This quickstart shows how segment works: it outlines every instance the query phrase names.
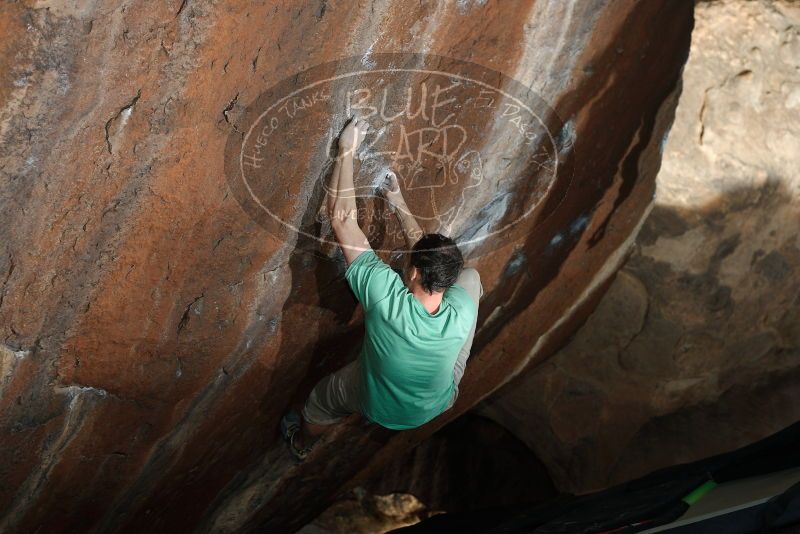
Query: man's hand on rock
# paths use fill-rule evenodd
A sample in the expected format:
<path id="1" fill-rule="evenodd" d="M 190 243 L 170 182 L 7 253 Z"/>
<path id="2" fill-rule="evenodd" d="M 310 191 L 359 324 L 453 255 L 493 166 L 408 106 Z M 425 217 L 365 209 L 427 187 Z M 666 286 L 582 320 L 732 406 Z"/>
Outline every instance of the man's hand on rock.
<path id="1" fill-rule="evenodd" d="M 353 117 L 345 126 L 339 138 L 338 143 L 340 154 L 347 153 L 352 153 L 356 151 L 365 137 L 368 129 L 369 125 L 366 121 Z"/>
<path id="2" fill-rule="evenodd" d="M 399 181 L 395 173 L 391 171 L 388 171 L 382 184 L 381 190 L 385 198 L 394 209 L 401 208 L 405 208 L 406 204 L 404 197 L 400 188 Z"/>

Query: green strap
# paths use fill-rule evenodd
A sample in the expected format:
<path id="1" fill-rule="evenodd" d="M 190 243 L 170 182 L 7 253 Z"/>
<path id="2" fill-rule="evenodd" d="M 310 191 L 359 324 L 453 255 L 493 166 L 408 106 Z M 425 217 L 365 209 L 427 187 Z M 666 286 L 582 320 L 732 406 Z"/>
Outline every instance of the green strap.
<path id="1" fill-rule="evenodd" d="M 682 500 L 689 505 L 694 505 L 698 501 L 710 491 L 718 485 L 714 480 L 709 480 L 695 489 L 684 497 Z"/>

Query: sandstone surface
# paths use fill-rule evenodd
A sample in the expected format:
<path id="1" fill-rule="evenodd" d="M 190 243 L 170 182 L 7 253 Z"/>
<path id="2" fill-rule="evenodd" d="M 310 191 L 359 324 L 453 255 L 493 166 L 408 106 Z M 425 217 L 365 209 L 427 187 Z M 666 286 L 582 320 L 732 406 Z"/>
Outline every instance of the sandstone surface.
<path id="1" fill-rule="evenodd" d="M 334 500 L 532 365 L 546 359 L 589 314 L 627 253 L 652 200 L 662 143 L 672 121 L 693 22 L 691 3 L 670 0 L 598 2 L 573 1 L 341 2 L 145 1 L 137 0 L 30 0 L 0 4 L 0 337 L 0 531 L 59 532 L 292 531 L 315 517 Z M 421 428 L 397 434 L 353 417 L 327 436 L 304 465 L 293 466 L 277 433 L 278 420 L 291 401 L 302 400 L 320 377 L 344 364 L 359 341 L 363 318 L 342 276 L 343 260 L 329 249 L 267 231 L 231 195 L 224 162 L 226 142 L 247 117 L 247 108 L 271 87 L 305 69 L 343 57 L 357 57 L 369 72 L 374 54 L 423 52 L 474 62 L 527 86 L 553 108 L 564 123 L 557 135 L 564 150 L 561 170 L 545 195 L 514 187 L 496 160 L 460 217 L 466 228 L 483 231 L 535 202 L 537 211 L 516 234 L 493 238 L 491 255 L 471 249 L 469 262 L 481 271 L 485 292 L 473 354 L 455 407 Z M 281 207 L 290 218 L 316 214 L 315 195 L 330 138 L 317 135 L 283 138 L 296 161 L 293 178 L 274 182 L 285 186 Z M 514 148 L 512 134 L 487 127 L 478 143 L 482 156 Z M 339 109 L 321 116 L 332 131 L 344 123 Z M 764 270 L 780 271 L 780 262 L 765 255 Z"/>

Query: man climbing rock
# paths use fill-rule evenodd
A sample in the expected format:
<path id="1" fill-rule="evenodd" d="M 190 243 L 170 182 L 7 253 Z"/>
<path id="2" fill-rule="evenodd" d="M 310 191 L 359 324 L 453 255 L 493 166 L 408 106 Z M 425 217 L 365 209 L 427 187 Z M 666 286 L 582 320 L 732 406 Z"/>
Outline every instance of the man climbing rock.
<path id="1" fill-rule="evenodd" d="M 281 431 L 296 459 L 304 459 L 317 439 L 333 424 L 355 412 L 387 428 L 399 430 L 421 426 L 452 406 L 458 396 L 458 385 L 463 375 L 475 332 L 479 298 L 484 293 L 477 270 L 463 267 L 463 256 L 453 240 L 440 234 L 425 234 L 407 207 L 395 175 L 388 173 L 383 193 L 398 217 L 410 252 L 404 254 L 402 277 L 376 255 L 358 224 L 353 179 L 353 158 L 369 127 L 365 121 L 353 119 L 345 127 L 338 142 L 339 152 L 330 181 L 326 206 L 336 238 L 342 248 L 347 266 L 344 276 L 364 309 L 366 334 L 357 358 L 339 370 L 321 379 L 310 393 L 301 412 L 291 410 L 281 420 Z"/>

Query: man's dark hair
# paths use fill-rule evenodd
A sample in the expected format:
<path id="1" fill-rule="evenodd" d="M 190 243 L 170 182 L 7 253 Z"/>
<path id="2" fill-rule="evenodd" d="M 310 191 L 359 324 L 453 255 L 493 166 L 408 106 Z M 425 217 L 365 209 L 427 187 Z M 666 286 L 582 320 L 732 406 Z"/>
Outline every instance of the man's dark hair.
<path id="1" fill-rule="evenodd" d="M 410 264 L 417 268 L 421 277 L 420 282 L 424 290 L 429 293 L 445 290 L 454 284 L 462 269 L 464 262 L 463 257 L 455 242 L 451 239 L 438 233 L 424 234 L 411 249 Z"/>

